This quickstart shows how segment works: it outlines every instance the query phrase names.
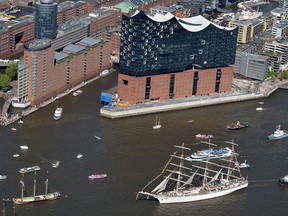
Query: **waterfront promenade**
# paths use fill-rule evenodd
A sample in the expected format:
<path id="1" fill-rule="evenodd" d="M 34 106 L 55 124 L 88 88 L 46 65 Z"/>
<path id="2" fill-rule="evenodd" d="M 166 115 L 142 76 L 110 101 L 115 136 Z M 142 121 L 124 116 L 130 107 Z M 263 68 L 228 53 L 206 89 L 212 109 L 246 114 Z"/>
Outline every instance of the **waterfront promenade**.
<path id="1" fill-rule="evenodd" d="M 281 81 L 277 80 L 273 82 L 269 79 L 263 82 L 251 81 L 237 79 L 233 79 L 233 87 L 231 92 L 221 93 L 216 93 L 212 95 L 194 96 L 185 98 L 166 100 L 168 101 L 160 101 L 137 104 L 130 104 L 127 106 L 121 106 L 117 105 L 110 108 L 100 108 L 100 116 L 106 117 L 112 119 L 128 117 L 156 113 L 187 109 L 197 107 L 214 105 L 228 103 L 259 99 L 267 97 L 279 88 L 287 89 L 288 85 L 288 80 Z M 42 103 L 38 106 L 27 108 L 20 113 L 9 117 L 8 113 L 0 118 L 0 125 L 7 126 L 12 123 L 44 107 L 69 94 L 74 91 L 83 87 L 87 84 L 92 82 L 100 78 L 100 74 L 86 82 L 81 83 L 71 89 L 59 94 L 56 98 L 52 98 Z"/>
<path id="2" fill-rule="evenodd" d="M 177 99 L 173 99 L 165 101 L 154 102 L 138 104 L 131 105 L 123 107 L 124 106 L 116 106 L 109 108 L 103 108 L 99 111 L 101 116 L 113 119 L 155 113 L 179 110 L 197 107 L 213 105 L 236 102 L 244 101 L 249 100 L 254 100 L 264 98 L 269 96 L 280 87 L 284 86 L 288 84 L 288 80 L 280 81 L 274 81 L 274 82 L 269 79 L 263 83 L 250 81 L 234 79 L 233 84 L 233 88 L 232 92 L 222 93 L 217 93 L 212 95 L 200 96 L 194 96 L 185 98 Z"/>

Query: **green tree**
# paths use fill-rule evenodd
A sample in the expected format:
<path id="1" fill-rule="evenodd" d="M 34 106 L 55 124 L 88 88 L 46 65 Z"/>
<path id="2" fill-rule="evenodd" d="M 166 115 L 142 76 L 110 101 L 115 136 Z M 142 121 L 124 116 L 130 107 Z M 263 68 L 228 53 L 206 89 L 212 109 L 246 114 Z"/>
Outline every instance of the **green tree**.
<path id="1" fill-rule="evenodd" d="M 6 91 L 10 89 L 10 85 L 9 87 L 11 80 L 11 79 L 8 75 L 4 74 L 0 74 L 0 87 L 2 91 Z"/>
<path id="2" fill-rule="evenodd" d="M 11 64 L 7 67 L 5 71 L 6 75 L 7 75 L 12 79 L 10 80 L 15 80 L 17 77 L 18 67 L 18 63 L 13 63 Z"/>

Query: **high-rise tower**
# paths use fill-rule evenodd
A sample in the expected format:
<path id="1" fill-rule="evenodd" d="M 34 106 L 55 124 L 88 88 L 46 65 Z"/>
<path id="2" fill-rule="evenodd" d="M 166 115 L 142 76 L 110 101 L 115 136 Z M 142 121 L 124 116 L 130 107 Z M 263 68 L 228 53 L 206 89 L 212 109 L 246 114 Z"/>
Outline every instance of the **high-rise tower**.
<path id="1" fill-rule="evenodd" d="M 57 3 L 54 3 L 53 0 L 40 0 L 40 1 L 36 3 L 35 26 L 36 31 L 35 32 L 35 37 L 38 39 L 47 38 L 52 39 L 56 38 L 57 32 Z"/>

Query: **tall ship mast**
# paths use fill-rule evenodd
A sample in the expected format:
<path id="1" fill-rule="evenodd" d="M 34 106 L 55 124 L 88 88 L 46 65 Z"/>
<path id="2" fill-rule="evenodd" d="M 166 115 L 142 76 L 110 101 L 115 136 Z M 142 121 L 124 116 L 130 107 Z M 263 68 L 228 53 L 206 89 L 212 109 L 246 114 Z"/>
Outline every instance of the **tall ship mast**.
<path id="1" fill-rule="evenodd" d="M 234 165 L 237 161 L 237 154 L 234 147 L 238 145 L 233 142 L 228 142 L 228 141 L 223 144 L 231 146 L 232 154 L 228 157 L 222 157 L 218 147 L 216 153 L 212 151 L 209 154 L 214 158 L 210 160 L 208 154 L 208 159 L 199 160 L 195 161 L 187 160 L 189 153 L 192 154 L 191 149 L 185 146 L 184 143 L 180 146 L 174 146 L 177 150 L 170 158 L 166 164 L 162 172 L 154 179 L 147 184 L 142 190 L 137 193 L 136 199 L 155 199 L 162 203 L 177 203 L 197 201 L 214 198 L 226 195 L 247 187 L 248 185 L 248 180 L 241 175 L 240 168 Z M 218 146 L 210 142 L 202 142 L 196 143 L 203 146 L 206 153 L 208 149 L 214 149 Z M 215 157 L 215 154 L 219 154 L 219 157 Z"/>
<path id="2" fill-rule="evenodd" d="M 21 197 L 19 198 L 13 198 L 12 201 L 16 204 L 23 204 L 35 202 L 51 200 L 55 200 L 56 199 L 60 196 L 61 196 L 59 192 L 56 192 L 48 193 L 48 179 L 46 179 L 45 184 L 45 194 L 41 195 L 36 195 L 36 180 L 34 180 L 33 193 L 33 195 L 31 196 L 24 197 L 24 187 L 25 189 L 24 181 L 22 180 L 20 180 L 21 190 Z"/>

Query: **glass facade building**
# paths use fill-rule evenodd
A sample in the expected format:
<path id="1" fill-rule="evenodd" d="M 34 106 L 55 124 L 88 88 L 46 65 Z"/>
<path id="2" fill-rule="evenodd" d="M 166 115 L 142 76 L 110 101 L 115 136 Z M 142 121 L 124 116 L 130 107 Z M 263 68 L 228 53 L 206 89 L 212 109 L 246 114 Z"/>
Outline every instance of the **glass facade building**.
<path id="1" fill-rule="evenodd" d="M 52 2 L 54 1 L 52 0 L 40 0 L 40 1 L 36 3 L 35 24 L 35 37 L 38 39 L 47 38 L 52 39 L 56 38 L 57 32 L 57 4 Z"/>
<path id="2" fill-rule="evenodd" d="M 120 60 L 119 64 L 122 74 L 138 77 L 180 72 L 193 68 L 205 69 L 225 67 L 234 64 L 236 51 L 237 39 L 237 28 L 226 28 L 213 24 L 202 16 L 181 19 L 177 18 L 171 14 L 163 15 L 148 16 L 142 10 L 130 17 L 123 15 L 121 34 Z"/>

